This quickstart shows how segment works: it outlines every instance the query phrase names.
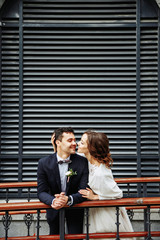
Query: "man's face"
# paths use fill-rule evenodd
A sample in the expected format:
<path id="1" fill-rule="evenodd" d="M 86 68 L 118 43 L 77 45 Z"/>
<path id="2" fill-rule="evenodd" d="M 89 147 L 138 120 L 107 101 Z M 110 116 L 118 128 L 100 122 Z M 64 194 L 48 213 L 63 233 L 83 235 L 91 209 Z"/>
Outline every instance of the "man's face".
<path id="1" fill-rule="evenodd" d="M 69 132 L 64 132 L 62 136 L 62 141 L 58 140 L 57 141 L 57 152 L 61 151 L 59 152 L 62 154 L 67 154 L 69 156 L 70 154 L 74 154 L 76 150 L 76 140 L 74 134 Z"/>

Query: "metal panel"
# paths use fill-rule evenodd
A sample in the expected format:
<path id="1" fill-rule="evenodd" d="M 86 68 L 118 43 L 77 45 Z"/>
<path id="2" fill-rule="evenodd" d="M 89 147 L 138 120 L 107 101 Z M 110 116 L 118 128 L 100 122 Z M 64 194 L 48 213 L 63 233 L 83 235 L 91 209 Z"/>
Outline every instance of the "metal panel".
<path id="1" fill-rule="evenodd" d="M 158 98 L 158 60 L 157 56 L 158 48 L 158 28 L 147 29 L 149 28 L 142 28 L 141 31 L 141 139 L 141 153 L 145 155 L 158 155 Z"/>
<path id="2" fill-rule="evenodd" d="M 47 148 L 52 130 L 56 127 L 71 125 L 76 131 L 78 138 L 88 128 L 104 131 L 111 137 L 111 145 L 112 153 L 117 154 L 136 154 L 136 140 L 135 142 L 136 129 L 136 46 L 135 29 L 130 30 L 130 35 L 128 35 L 128 29 L 119 29 L 113 30 L 105 28 L 101 30 L 94 27 L 80 30 L 72 28 L 62 29 L 24 29 L 24 113 L 23 118 L 24 138 L 24 143 L 23 154 L 38 153 L 47 154 L 52 150 Z"/>
<path id="3" fill-rule="evenodd" d="M 1 52 L 2 58 L 2 77 L 1 75 L 2 80 L 1 87 L 2 85 L 1 94 L 1 154 L 18 154 L 18 141 L 19 109 L 18 105 L 19 99 L 19 55 L 18 57 L 19 51 L 19 43 L 18 28 L 2 28 L 2 54 Z"/>
<path id="4" fill-rule="evenodd" d="M 135 22 L 136 8 L 136 0 L 122 0 L 124 1 L 118 0 L 101 0 L 97 2 L 97 0 L 56 0 L 45 1 L 43 0 L 24 0 L 24 22 L 36 22 L 51 23 L 55 22 L 59 23 L 61 22 L 65 23 L 72 22 L 79 22 L 83 21 L 88 22 L 113 22 L 117 21 L 124 22 L 131 22 L 131 21 Z"/>

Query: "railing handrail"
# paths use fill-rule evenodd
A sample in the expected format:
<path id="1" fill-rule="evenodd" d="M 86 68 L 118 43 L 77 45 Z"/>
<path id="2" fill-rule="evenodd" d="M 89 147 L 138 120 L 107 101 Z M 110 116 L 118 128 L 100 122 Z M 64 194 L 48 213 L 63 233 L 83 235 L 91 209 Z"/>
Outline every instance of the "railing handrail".
<path id="1" fill-rule="evenodd" d="M 160 182 L 160 177 L 137 177 L 133 178 L 115 178 L 114 180 L 118 183 L 140 183 L 155 182 Z"/>
<path id="2" fill-rule="evenodd" d="M 144 197 L 142 198 L 124 198 L 111 200 L 107 200 L 89 201 L 85 201 L 79 204 L 74 205 L 73 207 L 83 208 L 86 207 L 101 207 L 108 206 L 106 207 L 119 206 L 142 206 L 159 205 L 160 203 L 160 197 Z M 23 210 L 42 209 L 44 209 L 51 208 L 51 206 L 45 204 L 39 201 L 35 201 L 37 202 L 28 202 L 0 203 L 0 211 L 4 211 Z M 66 205 L 65 207 L 67 208 L 68 206 Z"/>
<path id="3" fill-rule="evenodd" d="M 37 210 L 29 210 L 13 211 L 13 210 L 8 212 L 10 213 L 8 214 L 12 215 L 27 214 L 36 214 L 37 212 Z M 147 209 L 147 206 L 128 206 L 124 208 L 126 208 L 126 210 L 127 210 L 144 209 L 142 210 Z M 160 205 L 154 205 L 149 207 L 152 209 L 160 209 Z M 0 211 L 0 217 L 1 216 L 5 215 L 5 211 L 1 211 L 3 212 Z M 46 209 L 42 209 L 44 210 L 40 210 L 40 213 L 46 213 Z"/>
<path id="4" fill-rule="evenodd" d="M 136 177 L 134 178 L 115 178 L 114 180 L 118 183 L 139 183 L 160 182 L 160 177 Z M 26 187 L 37 187 L 37 182 L 35 181 L 31 182 L 12 182 L 4 183 L 0 183 L 0 188 L 12 188 L 23 187 L 21 188 Z"/>
<path id="5" fill-rule="evenodd" d="M 12 182 L 4 183 L 0 183 L 0 188 L 14 188 L 23 187 L 21 188 L 26 187 L 37 187 L 37 182 L 35 181 L 33 182 Z"/>
<path id="6" fill-rule="evenodd" d="M 130 232 L 128 233 L 124 232 L 120 232 L 119 234 L 120 238 L 133 237 L 147 237 L 148 233 L 147 231 L 140 232 L 140 231 L 138 232 Z M 108 240 L 111 238 L 111 237 L 116 239 L 116 233 L 112 232 L 110 233 L 89 233 L 90 240 L 91 239 L 104 238 L 108 237 Z M 86 234 L 84 233 L 82 234 L 65 234 L 65 239 L 71 240 L 78 239 L 86 239 Z M 59 235 L 40 235 L 39 238 L 39 240 L 58 240 L 60 239 Z M 37 240 L 37 236 L 36 235 L 34 236 L 27 236 L 23 237 L 23 240 Z M 153 231 L 151 232 L 153 237 L 157 237 L 160 236 L 160 231 Z M 22 236 L 20 237 L 8 237 L 8 240 L 22 240 Z M 5 238 L 0 238 L 0 240 L 5 240 Z"/>
<path id="7" fill-rule="evenodd" d="M 120 238 L 125 238 L 130 237 L 128 238 L 135 237 L 147 237 L 148 233 L 147 231 L 140 232 L 140 231 L 138 232 L 130 232 L 128 233 L 124 232 L 120 232 L 119 235 Z M 116 239 L 116 233 L 112 232 L 110 233 L 89 233 L 90 240 L 91 239 L 103 238 L 107 238 L 108 236 L 108 240 L 111 238 L 111 237 Z M 86 239 L 86 234 L 84 233 L 82 234 L 65 234 L 65 239 L 71 240 L 78 239 Z M 59 235 L 40 235 L 39 238 L 39 240 L 58 240 L 60 239 Z M 23 240 L 37 240 L 37 236 L 36 235 L 34 236 L 27 236 L 23 237 Z M 151 232 L 153 237 L 157 237 L 160 236 L 160 231 L 153 231 Z M 22 236 L 20 237 L 8 237 L 8 240 L 22 240 Z M 0 238 L 0 240 L 5 240 L 5 238 Z"/>

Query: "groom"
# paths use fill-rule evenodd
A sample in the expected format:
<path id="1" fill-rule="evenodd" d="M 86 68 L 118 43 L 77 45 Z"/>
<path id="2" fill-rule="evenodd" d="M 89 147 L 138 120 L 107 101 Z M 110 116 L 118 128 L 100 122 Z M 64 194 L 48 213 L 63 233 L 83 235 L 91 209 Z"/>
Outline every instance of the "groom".
<path id="1" fill-rule="evenodd" d="M 49 156 L 43 158 L 39 160 L 38 167 L 38 197 L 40 201 L 46 204 L 51 206 L 53 208 L 47 209 L 47 221 L 49 225 L 50 229 L 50 235 L 59 234 L 59 209 L 63 208 L 66 204 L 70 206 L 84 201 L 85 200 L 78 191 L 80 189 L 84 189 L 87 187 L 88 179 L 88 164 L 87 160 L 83 157 L 75 153 L 76 149 L 76 141 L 73 129 L 69 127 L 70 128 L 60 128 L 56 129 L 52 136 L 52 141 L 53 147 L 57 152 Z M 66 219 L 68 231 L 69 234 L 83 233 L 83 217 L 84 213 L 83 209 L 73 209 L 66 209 L 65 212 Z M 68 172 L 69 176 L 67 178 L 66 173 L 70 168 L 72 173 Z"/>

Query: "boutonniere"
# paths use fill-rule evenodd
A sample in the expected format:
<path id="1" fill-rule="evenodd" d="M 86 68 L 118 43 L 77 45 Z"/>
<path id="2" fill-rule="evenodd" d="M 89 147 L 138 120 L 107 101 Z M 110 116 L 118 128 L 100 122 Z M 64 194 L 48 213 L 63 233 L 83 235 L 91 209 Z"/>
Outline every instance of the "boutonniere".
<path id="1" fill-rule="evenodd" d="M 77 173 L 75 170 L 75 172 L 70 168 L 66 173 L 65 175 L 68 177 L 67 180 L 68 183 L 70 178 L 70 177 L 78 174 Z"/>

